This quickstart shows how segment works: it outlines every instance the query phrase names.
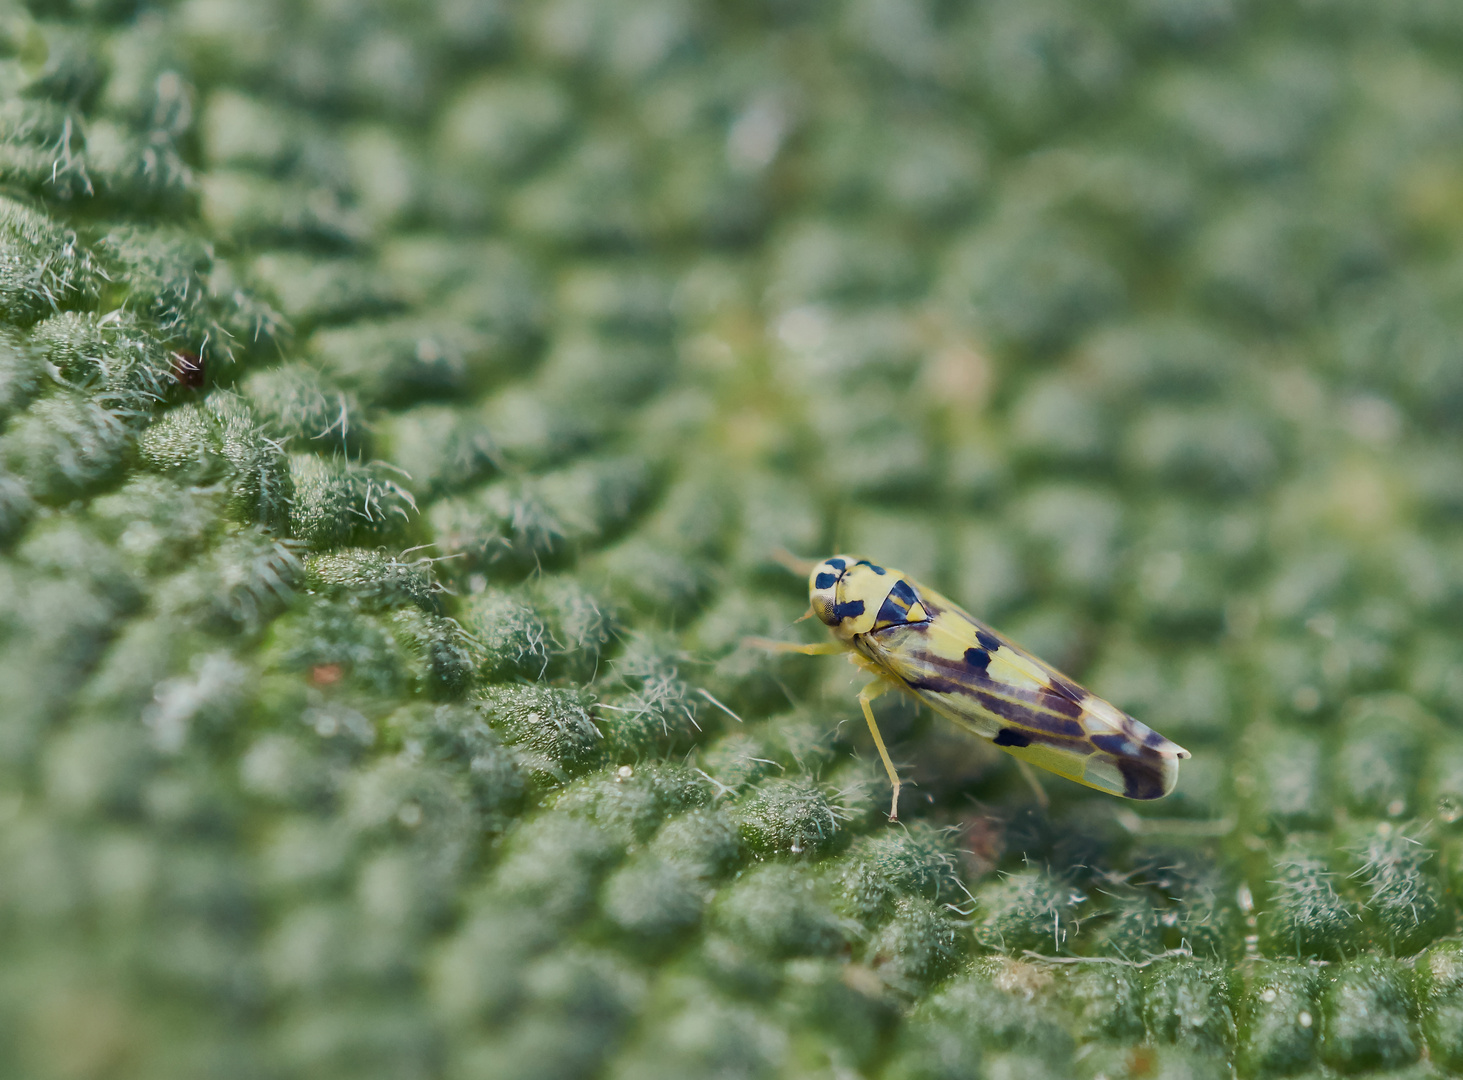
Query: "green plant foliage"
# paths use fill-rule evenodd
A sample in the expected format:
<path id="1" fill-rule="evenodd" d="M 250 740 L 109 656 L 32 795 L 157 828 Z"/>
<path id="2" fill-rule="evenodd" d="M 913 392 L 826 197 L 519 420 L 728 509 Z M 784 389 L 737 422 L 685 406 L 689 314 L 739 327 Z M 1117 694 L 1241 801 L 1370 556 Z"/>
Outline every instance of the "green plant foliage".
<path id="1" fill-rule="evenodd" d="M 1439 1078 L 1463 1073 L 1463 423 L 1463 154 L 1463 8 L 1441 2 L 938 0 L 411 0 L 0 1 L 0 1076 L 42 1079 L 823 1080 L 1124 1080 L 1297 1077 Z M 841 550 L 904 569 L 1193 752 L 1164 801 L 1130 803 L 1042 774 L 1036 791 L 1003 755 L 893 693 L 873 705 L 904 784 L 897 824 L 845 659 L 770 655 L 744 639 L 824 640 L 787 561 Z"/>
<path id="2" fill-rule="evenodd" d="M 312 556 L 306 561 L 307 583 L 321 592 L 351 595 L 364 604 L 389 607 L 413 604 L 433 614 L 440 609 L 429 566 L 403 562 L 382 552 L 357 549 L 339 549 Z"/>
<path id="3" fill-rule="evenodd" d="M 1236 1060 L 1248 1074 L 1261 1076 L 1290 1074 L 1314 1061 L 1320 1033 L 1317 995 L 1322 983 L 1321 970 L 1302 963 L 1278 961 L 1256 965 L 1246 973 L 1245 1010 L 1239 1025 L 1240 1048 Z"/>
<path id="4" fill-rule="evenodd" d="M 1381 958 L 1367 957 L 1347 964 L 1337 973 L 1326 989 L 1321 1002 L 1324 1028 L 1322 1054 L 1328 1063 L 1354 1069 L 1399 1067 L 1416 1059 L 1420 1049 L 1411 1014 L 1413 1010 L 1409 983 L 1401 968 Z"/>
<path id="5" fill-rule="evenodd" d="M 230 513 L 240 520 L 278 529 L 294 511 L 294 478 L 278 443 L 270 439 L 247 404 L 229 391 L 216 391 L 197 404 L 185 404 L 171 410 L 144 431 L 138 445 L 143 466 L 191 485 L 221 483 L 228 491 Z M 306 472 L 313 481 L 326 466 Z"/>
<path id="6" fill-rule="evenodd" d="M 477 706 L 487 722 L 524 755 L 526 764 L 553 779 L 563 780 L 567 773 L 577 772 L 599 761 L 603 753 L 603 737 L 581 693 L 565 688 L 506 683 L 483 689 Z"/>
<path id="7" fill-rule="evenodd" d="M 283 365 L 254 372 L 244 381 L 244 392 L 267 427 L 282 441 L 289 441 L 309 450 L 338 450 L 359 456 L 370 446 L 370 437 L 361 415 L 361 406 L 353 396 L 335 389 L 311 368 L 303 365 Z"/>
<path id="8" fill-rule="evenodd" d="M 1422 1027 L 1432 1059 L 1443 1068 L 1457 1070 L 1463 1061 L 1463 1031 L 1460 1027 L 1460 987 L 1460 976 L 1463 972 L 1459 965 L 1460 951 L 1457 942 L 1443 942 L 1419 956 L 1416 969 L 1417 995 L 1422 1014 Z"/>

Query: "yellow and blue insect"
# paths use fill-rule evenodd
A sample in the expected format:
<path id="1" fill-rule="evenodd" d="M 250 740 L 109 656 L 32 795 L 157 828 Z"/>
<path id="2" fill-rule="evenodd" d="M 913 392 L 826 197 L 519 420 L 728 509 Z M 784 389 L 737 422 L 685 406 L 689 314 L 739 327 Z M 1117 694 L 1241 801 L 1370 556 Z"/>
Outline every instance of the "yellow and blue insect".
<path id="1" fill-rule="evenodd" d="M 984 625 L 949 600 L 902 573 L 853 556 L 838 555 L 814 565 L 809 576 L 811 612 L 827 625 L 837 641 L 810 645 L 754 639 L 748 643 L 778 651 L 823 655 L 850 650 L 850 660 L 876 677 L 857 696 L 893 790 L 890 819 L 896 820 L 901 783 L 874 718 L 871 702 L 889 689 L 904 690 L 960 726 L 1026 762 L 1101 791 L 1130 799 L 1151 800 L 1170 794 L 1176 784 L 1180 762 L 1189 752 L 1085 689 Z"/>

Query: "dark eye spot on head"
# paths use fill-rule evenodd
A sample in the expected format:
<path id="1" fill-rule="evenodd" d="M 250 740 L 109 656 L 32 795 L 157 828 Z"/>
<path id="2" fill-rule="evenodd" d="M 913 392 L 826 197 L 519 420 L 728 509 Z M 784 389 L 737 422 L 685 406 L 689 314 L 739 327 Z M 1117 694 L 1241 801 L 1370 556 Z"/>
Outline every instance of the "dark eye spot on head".
<path id="1" fill-rule="evenodd" d="M 1031 739 L 1026 735 L 1012 728 L 1005 728 L 998 732 L 993 741 L 997 746 L 1016 747 L 1025 747 L 1030 745 Z"/>
<path id="2" fill-rule="evenodd" d="M 977 639 L 980 645 L 989 652 L 993 652 L 997 650 L 1001 647 L 1001 640 L 986 630 L 982 629 L 977 631 Z"/>
<path id="3" fill-rule="evenodd" d="M 826 565 L 830 566 L 839 571 L 843 571 L 846 567 L 846 561 L 840 558 L 832 558 L 827 560 L 826 561 Z"/>
<path id="4" fill-rule="evenodd" d="M 831 588 L 837 582 L 837 575 L 825 572 L 817 575 L 814 583 L 816 588 L 820 590 Z"/>
<path id="5" fill-rule="evenodd" d="M 878 575 L 882 576 L 886 574 L 886 569 L 867 560 L 861 560 L 854 565 L 859 565 L 867 567 Z"/>
<path id="6" fill-rule="evenodd" d="M 864 614 L 865 610 L 864 600 L 853 600 L 835 604 L 833 608 L 834 619 L 841 620 L 847 618 L 855 618 Z"/>

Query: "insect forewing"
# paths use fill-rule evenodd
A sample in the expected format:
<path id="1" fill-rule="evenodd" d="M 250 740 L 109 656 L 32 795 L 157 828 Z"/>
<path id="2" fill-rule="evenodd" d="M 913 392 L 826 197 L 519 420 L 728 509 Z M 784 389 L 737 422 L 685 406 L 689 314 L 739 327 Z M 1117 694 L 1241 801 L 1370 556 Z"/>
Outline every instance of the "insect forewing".
<path id="1" fill-rule="evenodd" d="M 1176 782 L 1179 760 L 1188 756 L 1186 751 L 1001 636 L 937 593 L 920 587 L 919 593 L 930 619 L 861 636 L 862 652 L 940 713 L 1018 757 L 1086 785 L 1131 799 L 1154 799 L 1169 793 Z"/>

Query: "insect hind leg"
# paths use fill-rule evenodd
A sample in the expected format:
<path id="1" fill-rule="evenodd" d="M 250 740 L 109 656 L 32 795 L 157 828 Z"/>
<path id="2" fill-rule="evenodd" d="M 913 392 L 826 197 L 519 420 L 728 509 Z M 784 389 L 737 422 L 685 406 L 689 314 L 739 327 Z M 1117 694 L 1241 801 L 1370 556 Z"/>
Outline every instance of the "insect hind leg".
<path id="1" fill-rule="evenodd" d="M 890 821 L 898 821 L 897 811 L 898 800 L 902 784 L 890 757 L 875 719 L 871 706 L 872 701 L 890 689 L 890 684 L 882 679 L 876 679 L 861 690 L 858 699 L 882 762 L 892 786 L 891 806 L 889 816 Z"/>
<path id="2" fill-rule="evenodd" d="M 1046 811 L 1050 806 L 1050 800 L 1035 771 L 1029 763 L 1020 758 L 1014 758 L 1017 766 L 1024 779 L 1031 789 L 1041 810 Z"/>

